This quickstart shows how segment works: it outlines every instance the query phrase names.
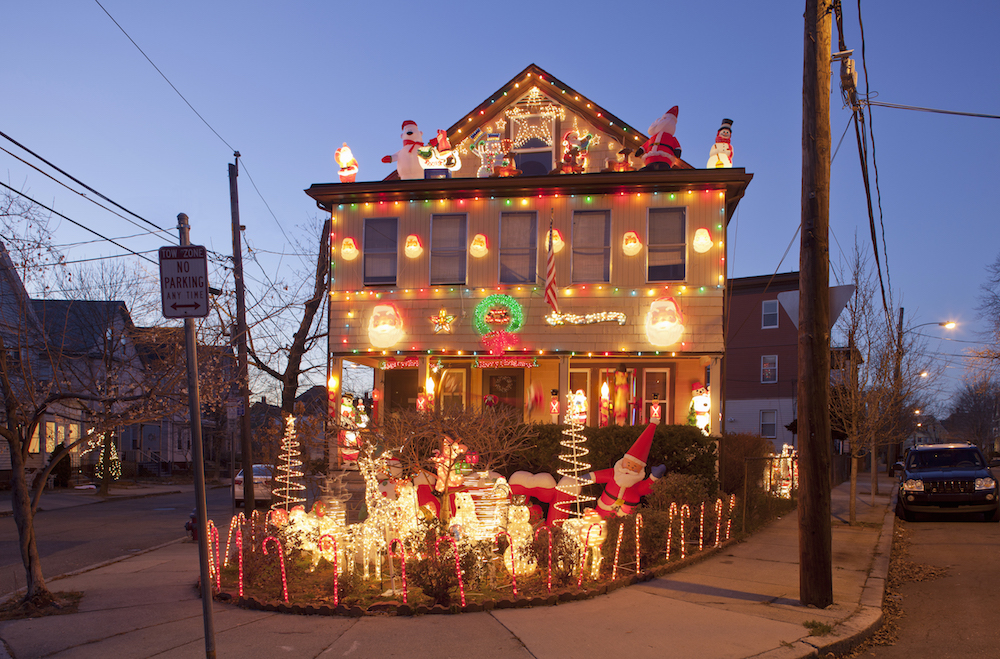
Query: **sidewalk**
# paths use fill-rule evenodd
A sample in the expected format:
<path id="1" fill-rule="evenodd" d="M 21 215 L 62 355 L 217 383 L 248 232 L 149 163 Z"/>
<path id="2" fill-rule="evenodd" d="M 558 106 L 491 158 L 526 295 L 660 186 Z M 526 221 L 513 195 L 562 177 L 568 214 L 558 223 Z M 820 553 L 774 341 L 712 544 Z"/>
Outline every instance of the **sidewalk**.
<path id="1" fill-rule="evenodd" d="M 183 483 L 163 484 L 151 482 L 127 483 L 113 482 L 110 487 L 108 495 L 103 497 L 96 495 L 96 488 L 76 489 L 46 489 L 42 495 L 39 511 L 48 511 L 121 499 L 128 499 L 195 491 L 193 483 Z M 12 504 L 10 493 L 6 492 L 0 499 L 0 517 L 10 516 L 12 512 Z M 229 487 L 229 482 L 220 482 L 220 484 L 208 484 L 208 488 Z"/>
<path id="2" fill-rule="evenodd" d="M 847 526 L 849 490 L 846 483 L 834 488 L 832 502 L 834 604 L 823 610 L 798 604 L 798 531 L 796 515 L 791 513 L 744 541 L 685 569 L 589 600 L 555 606 L 454 615 L 344 618 L 250 611 L 218 603 L 213 604 L 217 657 L 413 657 L 540 658 L 596 656 L 734 658 L 792 659 L 841 651 L 879 625 L 894 522 L 890 495 L 895 481 L 881 474 L 876 505 L 871 507 L 867 476 L 859 480 L 857 510 L 859 526 Z M 205 655 L 201 603 L 194 585 L 198 577 L 197 545 L 186 542 L 172 544 L 83 573 L 49 581 L 52 590 L 77 590 L 86 593 L 76 614 L 0 623 L 0 636 L 15 659 L 34 657 L 196 657 Z M 833 625 L 833 634 L 812 637 L 802 623 L 813 620 Z"/>

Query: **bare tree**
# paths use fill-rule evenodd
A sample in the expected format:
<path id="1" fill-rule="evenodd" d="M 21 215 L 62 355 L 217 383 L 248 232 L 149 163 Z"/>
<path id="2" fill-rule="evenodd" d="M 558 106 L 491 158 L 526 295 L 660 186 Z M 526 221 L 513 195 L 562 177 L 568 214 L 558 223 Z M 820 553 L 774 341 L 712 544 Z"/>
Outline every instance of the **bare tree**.
<path id="1" fill-rule="evenodd" d="M 986 268 L 987 274 L 987 281 L 981 285 L 980 303 L 977 309 L 987 328 L 984 333 L 984 347 L 970 351 L 972 359 L 971 367 L 975 368 L 980 375 L 974 375 L 974 379 L 986 378 L 991 379 L 1000 377 L 1000 254 L 997 259 Z"/>
<path id="2" fill-rule="evenodd" d="M 966 381 L 953 398 L 950 415 L 947 420 L 948 431 L 958 439 L 975 444 L 988 454 L 995 451 L 994 443 L 1000 432 L 1000 381 L 984 377 L 977 380 Z"/>

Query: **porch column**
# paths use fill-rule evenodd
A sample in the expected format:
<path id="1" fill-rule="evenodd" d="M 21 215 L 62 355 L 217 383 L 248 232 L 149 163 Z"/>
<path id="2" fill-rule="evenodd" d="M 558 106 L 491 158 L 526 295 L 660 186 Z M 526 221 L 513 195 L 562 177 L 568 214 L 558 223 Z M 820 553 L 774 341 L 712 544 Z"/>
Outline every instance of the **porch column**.
<path id="1" fill-rule="evenodd" d="M 559 356 L 558 388 L 559 386 L 560 423 L 567 424 L 567 415 L 568 401 L 567 397 L 569 393 L 570 356 Z"/>

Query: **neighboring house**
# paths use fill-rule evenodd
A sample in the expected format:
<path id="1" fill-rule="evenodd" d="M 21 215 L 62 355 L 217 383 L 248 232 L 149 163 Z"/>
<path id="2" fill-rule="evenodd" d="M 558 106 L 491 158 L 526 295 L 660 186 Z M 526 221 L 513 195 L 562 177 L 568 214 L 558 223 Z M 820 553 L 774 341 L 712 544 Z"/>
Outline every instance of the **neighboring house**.
<path id="1" fill-rule="evenodd" d="M 758 434 L 772 441 L 778 453 L 785 444 L 798 448 L 795 435 L 797 409 L 798 367 L 798 306 L 799 272 L 730 279 L 726 322 L 726 352 L 725 401 L 726 431 Z M 837 286 L 830 289 L 832 327 L 853 291 L 854 286 Z M 831 348 L 831 382 L 845 376 L 841 367 L 847 348 Z M 834 432 L 837 449 L 841 442 Z"/>
<path id="2" fill-rule="evenodd" d="M 945 443 L 953 441 L 951 435 L 943 424 L 932 415 L 928 414 L 923 414 L 914 424 L 912 432 L 903 440 L 903 455 L 905 455 L 905 451 L 916 446 Z M 989 450 L 990 446 L 985 449 Z"/>
<path id="3" fill-rule="evenodd" d="M 552 403 L 564 418 L 568 394 L 579 392 L 588 425 L 645 423 L 658 413 L 663 423 L 687 423 L 695 384 L 711 385 L 710 433 L 719 434 L 720 384 L 725 349 L 723 319 L 727 225 L 753 176 L 741 168 L 696 169 L 682 160 L 667 171 L 611 171 L 644 166 L 629 156 L 648 136 L 532 64 L 445 131 L 462 163 L 446 178 L 399 180 L 395 173 L 383 181 L 315 184 L 306 191 L 331 216 L 333 277 L 330 299 L 329 348 L 332 374 L 340 376 L 344 359 L 375 368 L 374 396 L 378 413 L 418 405 L 433 384 L 439 408 L 505 404 L 524 411 L 524 420 L 549 421 Z M 555 316 L 546 300 L 547 250 L 550 222 L 553 232 L 555 288 L 561 315 Z M 711 135 L 685 147 L 700 163 L 711 146 Z M 396 125 L 386 127 L 386 152 L 400 148 Z M 400 119 L 419 118 L 416 106 L 399 108 Z M 571 164 L 581 173 L 549 175 Z M 430 141 L 437 126 L 423 126 L 424 141 Z M 340 378 L 333 383 L 334 400 L 339 400 Z"/>
<path id="4" fill-rule="evenodd" d="M 778 293 L 799 290 L 798 272 L 730 279 L 726 350 L 727 354 L 725 395 L 726 405 L 726 432 L 759 434 L 771 440 L 778 451 L 786 444 L 796 446 L 795 436 L 785 427 L 796 418 L 797 387 L 798 383 L 797 362 L 798 330 L 778 301 Z"/>

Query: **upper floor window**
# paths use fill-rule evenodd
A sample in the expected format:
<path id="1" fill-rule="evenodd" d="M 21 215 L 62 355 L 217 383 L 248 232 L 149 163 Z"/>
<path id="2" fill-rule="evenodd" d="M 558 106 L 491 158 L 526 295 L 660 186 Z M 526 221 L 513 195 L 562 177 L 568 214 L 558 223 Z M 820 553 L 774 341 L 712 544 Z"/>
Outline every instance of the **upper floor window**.
<path id="1" fill-rule="evenodd" d="M 500 240 L 499 257 L 500 273 L 499 278 L 501 283 L 534 283 L 536 279 L 537 253 L 537 217 L 535 212 L 507 212 L 500 215 Z"/>
<path id="2" fill-rule="evenodd" d="M 685 210 L 681 208 L 650 208 L 648 214 L 647 248 L 648 282 L 666 281 L 683 281 L 686 277 L 686 225 Z"/>
<path id="3" fill-rule="evenodd" d="M 761 357 L 761 383 L 775 383 L 778 381 L 777 374 L 778 360 L 777 355 L 765 355 Z"/>
<path id="4" fill-rule="evenodd" d="M 364 272 L 364 285 L 396 285 L 397 268 L 398 218 L 366 218 L 364 226 L 364 242 L 363 246 Z"/>
<path id="5" fill-rule="evenodd" d="M 431 285 L 466 284 L 466 243 L 467 227 L 466 214 L 449 214 L 447 215 L 433 215 L 431 219 L 430 280 Z"/>
<path id="6" fill-rule="evenodd" d="M 573 217 L 572 250 L 572 282 L 610 282 L 610 250 L 611 220 L 609 211 L 575 211 Z"/>
<path id="7" fill-rule="evenodd" d="M 778 300 L 766 300 L 762 302 L 762 329 L 773 328 L 777 328 L 779 323 L 778 316 Z"/>

